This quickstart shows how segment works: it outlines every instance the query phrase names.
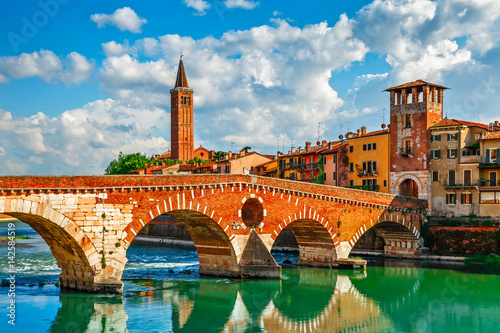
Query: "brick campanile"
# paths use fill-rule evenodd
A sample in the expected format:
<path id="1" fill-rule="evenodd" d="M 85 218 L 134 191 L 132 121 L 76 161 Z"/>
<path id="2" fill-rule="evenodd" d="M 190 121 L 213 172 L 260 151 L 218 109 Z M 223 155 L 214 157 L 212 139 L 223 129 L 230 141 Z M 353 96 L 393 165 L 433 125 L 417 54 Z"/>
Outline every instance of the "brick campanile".
<path id="1" fill-rule="evenodd" d="M 194 135 L 193 122 L 193 94 L 194 90 L 189 88 L 186 74 L 181 56 L 179 64 L 175 86 L 174 88 L 170 90 L 171 98 L 171 155 L 173 160 L 182 160 L 184 163 L 193 158 Z"/>
<path id="2" fill-rule="evenodd" d="M 419 80 L 387 89 L 390 93 L 390 193 L 399 195 L 415 197 L 428 200 L 430 206 L 431 192 L 431 177 L 429 169 L 430 165 L 430 134 L 429 127 L 443 118 L 443 91 L 449 88 Z"/>

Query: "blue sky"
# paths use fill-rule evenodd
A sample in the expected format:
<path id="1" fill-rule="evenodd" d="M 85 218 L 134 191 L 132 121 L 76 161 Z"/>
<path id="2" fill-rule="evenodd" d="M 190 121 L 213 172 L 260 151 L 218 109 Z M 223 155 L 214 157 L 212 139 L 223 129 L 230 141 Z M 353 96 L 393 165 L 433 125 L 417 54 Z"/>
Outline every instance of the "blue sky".
<path id="1" fill-rule="evenodd" d="M 279 141 L 281 150 L 289 151 L 291 144 L 303 147 L 305 141 L 317 142 L 319 122 L 320 139 L 335 140 L 341 132 L 367 126 L 370 131 L 380 129 L 385 108 L 385 122 L 389 119 L 389 97 L 384 88 L 418 79 L 423 79 L 450 87 L 445 94 L 445 111 L 450 117 L 487 123 L 500 118 L 498 108 L 500 83 L 499 50 L 500 31 L 499 26 L 500 2 L 492 0 L 456 0 L 292 1 L 203 0 L 87 1 L 56 0 L 26 1 L 0 0 L 0 174 L 100 174 L 119 151 L 153 153 L 166 151 L 170 146 L 170 120 L 169 91 L 174 82 L 179 56 L 182 50 L 190 87 L 195 90 L 195 144 L 218 150 L 239 149 L 247 145 L 263 153 L 275 153 Z"/>

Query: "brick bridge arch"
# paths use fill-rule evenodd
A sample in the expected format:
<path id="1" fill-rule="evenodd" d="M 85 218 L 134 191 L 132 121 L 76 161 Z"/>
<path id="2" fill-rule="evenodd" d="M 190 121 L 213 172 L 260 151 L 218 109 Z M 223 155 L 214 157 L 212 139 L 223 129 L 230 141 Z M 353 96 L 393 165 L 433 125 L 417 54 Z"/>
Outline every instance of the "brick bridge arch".
<path id="1" fill-rule="evenodd" d="M 89 239 L 96 252 L 89 261 L 95 283 L 101 283 L 103 291 L 112 288 L 121 291 L 121 276 L 126 263 L 126 251 L 137 233 L 151 220 L 161 214 L 169 214 L 182 223 L 195 241 L 200 261 L 200 272 L 224 276 L 250 276 L 255 271 L 257 276 L 280 276 L 280 271 L 273 270 L 278 267 L 269 252 L 276 238 L 284 228 L 290 228 L 298 238 L 301 251 L 301 263 L 312 265 L 328 265 L 334 258 L 347 258 L 355 240 L 377 221 L 411 221 L 415 230 L 419 230 L 426 207 L 426 201 L 379 193 L 247 175 L 225 175 L 141 176 L 0 176 L 0 213 L 5 213 L 6 200 L 19 199 L 43 202 L 47 206 L 58 211 L 81 230 L 81 239 Z M 45 221 L 40 223 L 58 229 Z"/>
<path id="2" fill-rule="evenodd" d="M 33 200 L 18 198 L 1 201 L 1 212 L 6 215 L 10 216 L 28 224 L 32 228 L 42 237 L 49 247 L 56 261 L 58 266 L 62 271 L 59 277 L 62 287 L 80 290 L 95 291 L 99 288 L 99 281 L 94 278 L 102 268 L 98 253 L 92 241 L 74 221 L 49 205 L 38 200 Z"/>

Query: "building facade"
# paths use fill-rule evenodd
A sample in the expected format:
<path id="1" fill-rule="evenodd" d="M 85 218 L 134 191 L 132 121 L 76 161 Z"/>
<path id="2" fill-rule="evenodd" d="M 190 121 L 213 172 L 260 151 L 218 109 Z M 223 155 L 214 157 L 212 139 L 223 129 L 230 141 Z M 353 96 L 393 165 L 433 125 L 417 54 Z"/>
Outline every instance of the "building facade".
<path id="1" fill-rule="evenodd" d="M 194 90 L 189 88 L 189 87 L 181 55 L 181 58 L 179 64 L 175 86 L 174 88 L 170 90 L 171 98 L 171 158 L 177 161 L 187 162 L 193 158 L 194 137 L 193 118 L 193 96 Z"/>
<path id="2" fill-rule="evenodd" d="M 430 201 L 431 197 L 431 179 L 428 156 L 430 149 L 430 140 L 429 127 L 443 118 L 443 91 L 449 88 L 419 80 L 387 89 L 390 94 L 390 183 L 389 193 L 414 197 Z"/>
<path id="3" fill-rule="evenodd" d="M 482 157 L 479 166 L 480 188 L 479 216 L 500 216 L 500 130 L 486 135 L 480 139 L 480 148 Z"/>
<path id="4" fill-rule="evenodd" d="M 431 205 L 431 215 L 438 216 L 461 216 L 479 214 L 479 197 L 480 171 L 479 167 L 481 160 L 480 141 L 489 131 L 488 127 L 483 124 L 446 118 L 430 127 L 430 169 L 432 181 L 431 190 L 432 194 Z"/>
<path id="5" fill-rule="evenodd" d="M 349 145 L 344 141 L 338 141 L 333 143 L 329 143 L 329 148 L 320 153 L 323 158 L 324 178 L 324 184 L 334 186 L 349 186 L 349 157 L 348 153 Z"/>
<path id="6" fill-rule="evenodd" d="M 389 140 L 390 132 L 388 129 L 366 133 L 366 126 L 362 126 L 356 135 L 351 137 L 347 140 L 349 147 L 349 186 L 360 187 L 366 190 L 371 190 L 389 193 Z"/>

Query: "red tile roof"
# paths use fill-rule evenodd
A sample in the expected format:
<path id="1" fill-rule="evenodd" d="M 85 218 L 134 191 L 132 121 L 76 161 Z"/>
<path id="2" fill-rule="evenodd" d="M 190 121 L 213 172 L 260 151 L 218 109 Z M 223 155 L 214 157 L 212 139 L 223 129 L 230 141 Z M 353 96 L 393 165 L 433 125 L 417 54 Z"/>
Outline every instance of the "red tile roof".
<path id="1" fill-rule="evenodd" d="M 400 89 L 412 87 L 425 86 L 430 85 L 428 86 L 436 87 L 444 89 L 449 89 L 449 88 L 439 85 L 424 81 L 419 79 L 420 80 L 418 80 L 401 85 L 389 88 L 388 87 L 385 91 L 399 90 Z"/>
<path id="2" fill-rule="evenodd" d="M 358 136 L 357 135 L 353 137 L 348 139 L 348 140 L 359 139 L 357 138 L 362 138 L 379 135 L 388 134 L 389 134 L 389 129 L 383 129 L 385 130 L 380 130 L 366 133 L 362 135 Z"/>
<path id="3" fill-rule="evenodd" d="M 495 131 L 497 132 L 494 132 L 484 136 L 485 137 L 481 140 L 483 140 L 500 139 L 500 131 Z"/>
<path id="4" fill-rule="evenodd" d="M 456 126 L 464 125 L 465 126 L 474 126 L 479 127 L 485 129 L 489 129 L 487 125 L 479 123 L 472 122 L 454 119 L 444 119 L 432 125 L 431 128 L 441 127 Z"/>

